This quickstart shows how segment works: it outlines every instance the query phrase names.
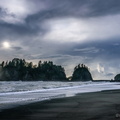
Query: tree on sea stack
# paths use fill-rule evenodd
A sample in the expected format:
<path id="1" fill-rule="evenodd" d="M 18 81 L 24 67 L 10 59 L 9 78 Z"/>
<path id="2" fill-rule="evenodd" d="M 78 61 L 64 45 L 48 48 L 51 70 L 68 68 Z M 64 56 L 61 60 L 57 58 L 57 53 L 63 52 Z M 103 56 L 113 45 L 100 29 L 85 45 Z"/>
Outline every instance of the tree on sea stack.
<path id="1" fill-rule="evenodd" d="M 73 71 L 72 79 L 70 80 L 75 81 L 88 81 L 93 80 L 92 77 L 91 73 L 89 71 L 88 67 L 83 64 L 80 64 L 74 68 L 74 73 Z"/>
<path id="2" fill-rule="evenodd" d="M 120 74 L 117 74 L 114 78 L 115 81 L 120 82 Z"/>

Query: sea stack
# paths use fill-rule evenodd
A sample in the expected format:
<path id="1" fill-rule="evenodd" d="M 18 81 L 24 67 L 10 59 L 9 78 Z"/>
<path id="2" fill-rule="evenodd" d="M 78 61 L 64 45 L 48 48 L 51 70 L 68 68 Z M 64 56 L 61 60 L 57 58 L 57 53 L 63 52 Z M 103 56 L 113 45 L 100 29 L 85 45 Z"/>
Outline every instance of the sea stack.
<path id="1" fill-rule="evenodd" d="M 80 64 L 74 68 L 74 73 L 73 71 L 72 79 L 70 80 L 75 81 L 89 81 L 93 80 L 92 77 L 91 73 L 90 72 L 88 67 L 83 64 Z"/>
<path id="2" fill-rule="evenodd" d="M 119 82 L 120 82 L 120 74 L 118 74 L 114 77 L 114 81 Z"/>

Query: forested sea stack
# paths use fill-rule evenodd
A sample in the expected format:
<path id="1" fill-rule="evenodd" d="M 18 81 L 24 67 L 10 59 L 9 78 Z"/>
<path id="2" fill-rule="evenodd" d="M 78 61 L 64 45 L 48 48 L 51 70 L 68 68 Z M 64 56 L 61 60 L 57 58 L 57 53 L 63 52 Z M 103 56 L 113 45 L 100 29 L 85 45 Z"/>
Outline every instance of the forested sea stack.
<path id="1" fill-rule="evenodd" d="M 117 74 L 114 78 L 115 83 L 116 82 L 120 82 L 120 74 Z"/>
<path id="2" fill-rule="evenodd" d="M 72 81 L 88 81 L 93 80 L 92 77 L 91 73 L 89 71 L 88 67 L 83 64 L 80 64 L 74 68 L 74 71 L 72 77 Z"/>

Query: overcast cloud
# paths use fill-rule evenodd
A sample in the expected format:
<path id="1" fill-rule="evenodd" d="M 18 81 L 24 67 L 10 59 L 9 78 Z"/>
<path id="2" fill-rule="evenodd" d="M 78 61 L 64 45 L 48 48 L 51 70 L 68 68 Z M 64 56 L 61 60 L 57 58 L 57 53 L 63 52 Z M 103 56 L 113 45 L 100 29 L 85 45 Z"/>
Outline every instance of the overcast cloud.
<path id="1" fill-rule="evenodd" d="M 120 58 L 119 54 L 120 48 L 120 0 L 58 0 L 0 0 L 0 56 L 1 54 L 0 61 L 5 60 L 10 60 L 16 57 L 23 58 L 29 61 L 36 63 L 40 60 L 51 60 L 56 64 L 61 65 L 65 68 L 67 76 L 71 75 L 75 66 L 80 63 L 84 63 L 89 67 L 94 79 L 113 79 L 115 75 L 119 73 L 120 67 Z M 5 42 L 9 43 L 9 47 L 4 45 Z"/>

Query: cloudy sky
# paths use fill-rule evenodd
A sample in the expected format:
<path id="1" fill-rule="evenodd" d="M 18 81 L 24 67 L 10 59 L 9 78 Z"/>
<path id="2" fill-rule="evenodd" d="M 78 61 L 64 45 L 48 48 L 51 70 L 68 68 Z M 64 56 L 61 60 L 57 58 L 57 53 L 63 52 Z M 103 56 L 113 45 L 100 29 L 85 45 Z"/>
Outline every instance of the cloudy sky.
<path id="1" fill-rule="evenodd" d="M 0 62 L 4 60 L 11 60 L 14 58 L 23 58 L 28 61 L 32 61 L 36 63 L 40 60 L 49 60 L 54 62 L 55 64 L 62 65 L 65 69 L 67 76 L 71 75 L 75 66 L 80 63 L 84 63 L 89 67 L 91 72 L 94 79 L 113 79 L 116 74 L 120 73 L 120 0 L 0 0 Z"/>

